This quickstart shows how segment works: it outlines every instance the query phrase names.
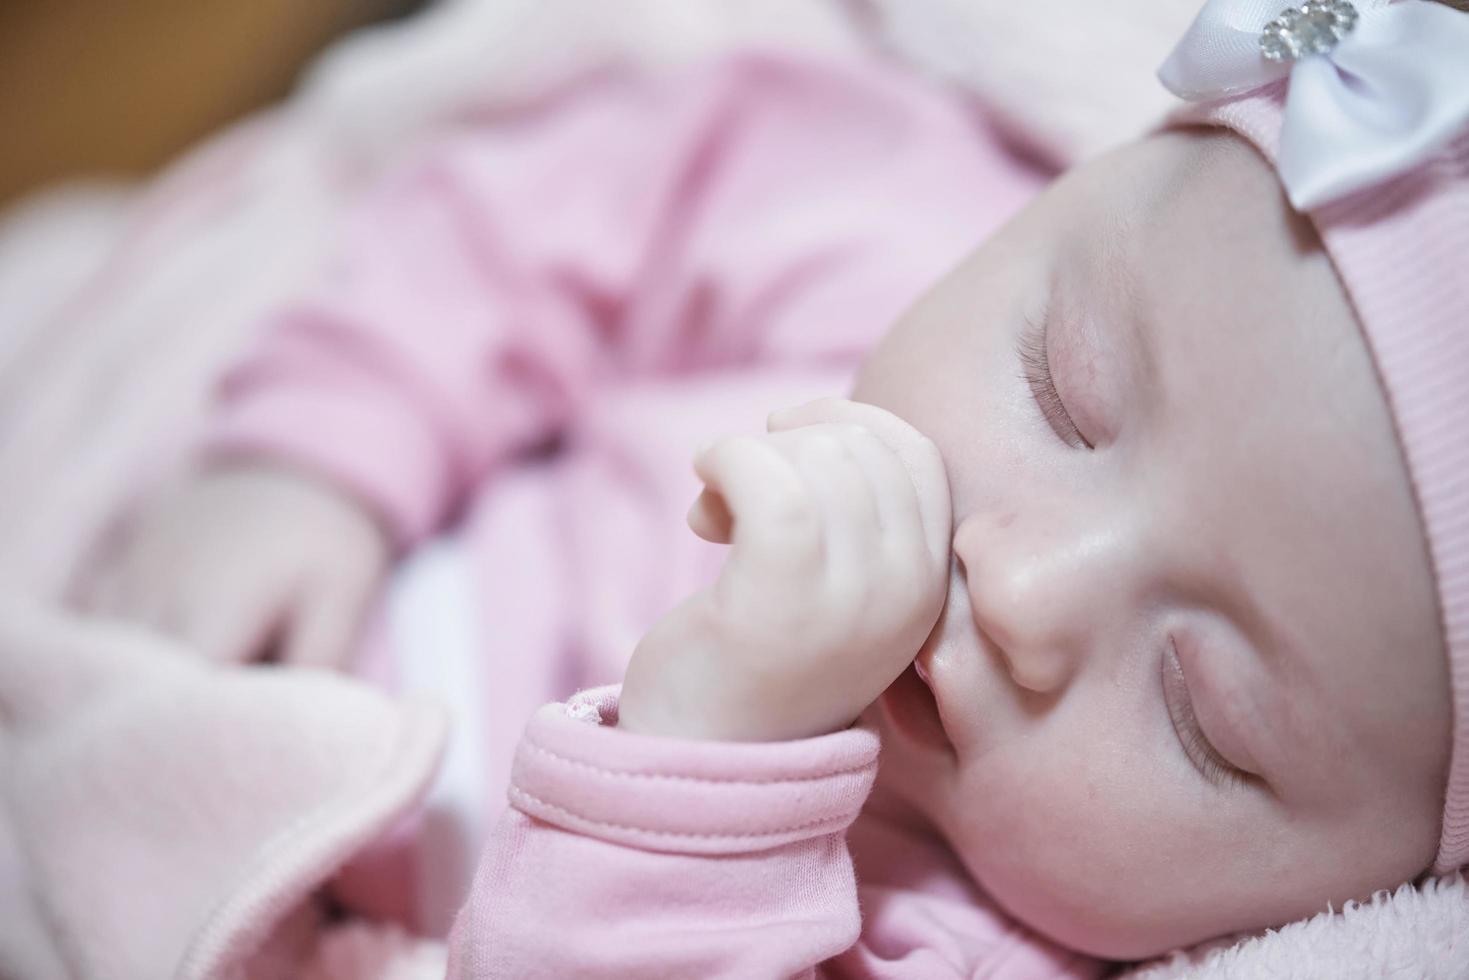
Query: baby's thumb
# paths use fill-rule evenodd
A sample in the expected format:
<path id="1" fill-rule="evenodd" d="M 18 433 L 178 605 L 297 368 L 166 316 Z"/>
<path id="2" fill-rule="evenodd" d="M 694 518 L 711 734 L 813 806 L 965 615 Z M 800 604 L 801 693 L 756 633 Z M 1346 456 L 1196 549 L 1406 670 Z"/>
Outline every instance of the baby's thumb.
<path id="1" fill-rule="evenodd" d="M 687 520 L 689 526 L 698 537 L 717 544 L 729 544 L 732 536 L 733 518 L 722 496 L 706 487 L 688 511 Z"/>

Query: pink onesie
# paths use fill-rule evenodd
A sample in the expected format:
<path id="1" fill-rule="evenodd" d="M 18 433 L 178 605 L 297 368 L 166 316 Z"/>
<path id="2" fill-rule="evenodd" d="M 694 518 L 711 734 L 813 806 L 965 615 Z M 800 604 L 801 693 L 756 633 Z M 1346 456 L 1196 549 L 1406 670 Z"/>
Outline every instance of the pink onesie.
<path id="1" fill-rule="evenodd" d="M 1033 194 L 1047 176 L 1009 151 L 986 122 L 956 96 L 881 64 L 815 62 L 755 52 L 673 76 L 607 71 L 578 79 L 523 112 L 473 120 L 415 157 L 361 205 L 319 287 L 277 314 L 260 347 L 225 379 L 210 451 L 285 460 L 341 487 L 376 513 L 411 563 L 449 553 L 469 584 L 472 654 L 452 668 L 422 630 L 381 641 L 391 675 L 437 678 L 458 703 L 459 765 L 477 789 L 419 827 L 443 872 L 410 903 L 454 909 L 483 845 L 473 896 L 455 930 L 456 974 L 467 976 L 778 976 L 818 969 L 835 976 L 1093 976 L 1094 965 L 1046 945 L 985 901 L 940 841 L 909 836 L 861 810 L 877 764 L 876 736 L 860 728 L 808 742 L 762 746 L 694 745 L 635 737 L 594 722 L 616 703 L 607 691 L 581 703 L 580 720 L 548 702 L 618 678 L 637 639 L 657 617 L 716 574 L 722 552 L 692 536 L 681 518 L 699 489 L 688 464 L 696 444 L 723 431 L 760 429 L 769 409 L 845 390 L 862 353 L 935 279 Z"/>

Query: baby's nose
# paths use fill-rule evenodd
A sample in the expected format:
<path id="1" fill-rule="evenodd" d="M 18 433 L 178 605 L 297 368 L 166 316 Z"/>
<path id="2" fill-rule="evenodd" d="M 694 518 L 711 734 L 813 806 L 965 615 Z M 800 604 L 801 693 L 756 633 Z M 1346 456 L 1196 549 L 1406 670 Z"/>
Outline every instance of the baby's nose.
<path id="1" fill-rule="evenodd" d="M 1099 605 L 1105 602 L 1106 578 L 1095 543 L 1051 529 L 1029 527 L 1015 514 L 972 515 L 961 522 L 954 535 L 954 551 L 964 569 L 966 590 L 976 628 L 1003 660 L 1013 680 L 1024 689 L 1050 694 L 1064 688 L 1085 656 L 1103 616 Z"/>

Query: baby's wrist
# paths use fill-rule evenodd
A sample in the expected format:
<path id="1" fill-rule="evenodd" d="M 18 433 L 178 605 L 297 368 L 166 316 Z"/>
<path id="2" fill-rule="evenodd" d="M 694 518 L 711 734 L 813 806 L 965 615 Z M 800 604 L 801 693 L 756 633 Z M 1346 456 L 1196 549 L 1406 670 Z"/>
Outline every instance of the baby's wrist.
<path id="1" fill-rule="evenodd" d="M 778 690 L 757 690 L 732 678 L 712 679 L 710 684 L 677 686 L 646 682 L 631 666 L 620 697 L 617 727 L 632 733 L 699 741 L 750 742 L 781 742 L 821 736 L 847 728 L 857 717 L 843 719 L 841 723 L 827 724 L 819 719 L 832 714 L 805 697 Z"/>
<path id="2" fill-rule="evenodd" d="M 631 669 L 623 685 L 619 703 L 617 728 L 638 734 L 701 741 L 765 741 L 758 721 L 748 713 L 735 712 L 721 698 L 710 691 L 686 687 L 678 691 L 661 684 L 647 682 Z"/>

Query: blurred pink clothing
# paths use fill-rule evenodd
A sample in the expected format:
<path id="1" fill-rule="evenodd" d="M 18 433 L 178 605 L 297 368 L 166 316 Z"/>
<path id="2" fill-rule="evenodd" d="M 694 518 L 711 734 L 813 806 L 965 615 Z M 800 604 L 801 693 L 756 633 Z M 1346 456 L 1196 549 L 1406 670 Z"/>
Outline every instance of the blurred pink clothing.
<path id="1" fill-rule="evenodd" d="M 263 345 L 227 378 L 211 443 L 214 453 L 257 454 L 307 468 L 370 506 L 406 552 L 444 534 L 469 570 L 479 646 L 453 686 L 474 691 L 456 737 L 472 748 L 482 810 L 501 810 L 520 733 L 538 704 L 618 679 L 635 642 L 658 616 L 715 576 L 721 551 L 694 538 L 681 519 L 699 489 L 688 462 L 700 441 L 729 430 L 759 430 L 769 409 L 845 391 L 862 354 L 925 289 L 1041 186 L 1045 176 L 1015 156 L 962 99 L 894 69 L 751 53 L 671 78 L 609 72 L 580 79 L 530 111 L 489 118 L 425 152 L 364 203 L 317 291 L 280 312 Z M 712 905 L 711 918 L 659 919 L 675 891 L 646 886 L 673 868 L 655 843 L 605 840 L 530 820 L 516 807 L 494 831 L 459 947 L 469 976 L 524 975 L 570 931 L 604 929 L 602 947 L 566 947 L 567 955 L 599 955 L 657 945 L 650 932 L 694 955 L 687 926 L 718 929 L 725 911 L 752 942 L 786 942 L 778 921 L 793 916 L 824 937 L 808 949 L 833 955 L 857 936 L 841 828 L 730 860 L 699 857 L 689 879 L 713 886 L 725 868 L 742 902 Z M 862 930 L 885 929 L 873 950 L 918 950 L 901 973 L 845 966 L 846 975 L 918 975 L 940 960 L 974 970 L 1023 937 L 959 878 L 907 879 L 879 901 L 867 898 Z M 400 635 L 393 645 L 391 672 L 418 675 L 433 656 Z M 857 822 L 874 849 L 944 851 L 938 842 L 900 843 L 894 831 Z M 699 976 L 764 968 L 697 956 L 682 963 Z M 580 975 L 594 965 L 550 959 L 539 968 L 546 975 Z M 504 973 L 495 948 L 536 950 Z M 851 789 L 840 806 L 840 827 L 857 814 L 862 794 Z M 933 918 L 922 910 L 936 900 L 974 912 Z M 482 829 L 461 834 L 461 864 L 479 847 Z M 608 915 L 632 888 L 644 901 L 625 905 L 636 921 Z M 600 760 L 620 753 L 612 740 L 591 750 Z M 584 785 L 565 792 L 596 795 L 595 773 Z M 682 971 L 676 957 L 649 970 Z M 758 793 L 728 811 L 760 806 Z M 861 762 L 869 782 L 875 744 Z"/>

